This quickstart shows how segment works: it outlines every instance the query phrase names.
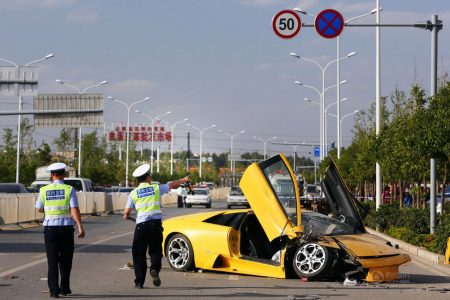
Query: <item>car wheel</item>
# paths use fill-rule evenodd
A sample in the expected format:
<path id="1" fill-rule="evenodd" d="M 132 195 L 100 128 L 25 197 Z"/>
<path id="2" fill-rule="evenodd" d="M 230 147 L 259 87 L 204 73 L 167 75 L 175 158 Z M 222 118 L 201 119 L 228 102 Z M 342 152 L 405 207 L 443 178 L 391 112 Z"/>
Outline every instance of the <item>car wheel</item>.
<path id="1" fill-rule="evenodd" d="M 227 207 L 229 210 L 232 206 L 231 205 L 227 205 Z"/>
<path id="2" fill-rule="evenodd" d="M 206 204 L 205 207 L 207 208 L 211 208 L 211 204 Z"/>
<path id="3" fill-rule="evenodd" d="M 190 204 L 186 204 L 186 208 L 191 208 L 192 205 Z"/>
<path id="4" fill-rule="evenodd" d="M 300 246 L 295 252 L 293 259 L 293 268 L 297 275 L 301 278 L 307 278 L 313 280 L 320 279 L 328 275 L 328 272 L 333 262 L 334 254 L 327 248 L 316 243 L 307 243 Z"/>
<path id="5" fill-rule="evenodd" d="M 171 237 L 167 245 L 166 250 L 166 255 L 168 262 L 172 269 L 179 271 L 189 271 L 195 268 L 194 258 L 194 254 L 191 243 L 187 237 L 181 234 L 176 234 Z"/>

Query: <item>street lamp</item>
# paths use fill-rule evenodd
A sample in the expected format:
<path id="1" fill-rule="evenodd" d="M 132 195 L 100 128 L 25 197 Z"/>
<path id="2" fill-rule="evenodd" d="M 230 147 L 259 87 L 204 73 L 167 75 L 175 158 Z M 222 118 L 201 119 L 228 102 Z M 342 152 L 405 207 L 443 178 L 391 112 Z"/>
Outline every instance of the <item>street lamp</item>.
<path id="1" fill-rule="evenodd" d="M 340 125 L 341 125 L 340 127 L 341 131 L 338 133 L 340 136 L 341 141 L 342 139 L 342 123 L 344 119 L 352 115 L 359 113 L 359 110 L 355 110 L 354 112 L 344 115 L 339 121 Z M 330 116 L 337 118 L 337 115 L 331 114 L 327 114 Z"/>
<path id="2" fill-rule="evenodd" d="M 203 132 L 209 129 L 216 127 L 216 124 L 214 124 L 208 127 L 201 129 L 197 127 L 190 125 L 192 124 L 187 124 L 187 126 L 188 126 L 198 131 L 199 131 L 200 137 L 199 162 L 199 177 L 201 180 L 202 176 L 202 146 Z"/>
<path id="3" fill-rule="evenodd" d="M 174 123 L 171 126 L 171 132 L 172 136 L 171 141 L 171 156 L 170 163 L 171 165 L 170 170 L 170 174 L 173 175 L 173 157 L 174 139 L 174 133 L 176 125 L 183 123 L 189 120 L 186 118 L 182 120 Z"/>
<path id="4" fill-rule="evenodd" d="M 314 64 L 318 66 L 320 69 L 322 73 L 322 93 L 318 92 L 321 94 L 321 110 L 320 114 L 321 134 L 320 141 L 321 147 L 320 156 L 320 160 L 323 160 L 324 156 L 323 152 L 324 148 L 324 122 L 323 117 L 324 113 L 325 91 L 325 74 L 326 70 L 332 63 L 349 58 L 357 54 L 355 53 L 357 52 L 351 52 L 345 56 L 336 59 L 329 62 L 324 66 L 323 66 L 314 60 L 307 58 L 301 56 L 295 53 L 291 52 L 290 55 L 294 57 Z M 339 87 L 339 84 L 335 85 Z"/>
<path id="5" fill-rule="evenodd" d="M 152 174 L 153 172 L 153 163 L 154 157 L 153 159 L 154 145 L 154 136 L 155 138 L 154 131 L 154 121 L 161 118 L 162 117 L 171 114 L 171 111 L 167 111 L 166 113 L 160 114 L 153 117 L 138 110 L 136 110 L 136 113 L 138 113 L 150 119 L 151 121 L 152 134 L 151 143 L 151 149 L 150 162 L 151 167 L 150 169 Z"/>
<path id="6" fill-rule="evenodd" d="M 324 132 L 325 130 L 324 141 L 325 147 L 328 151 L 328 134 L 327 123 L 328 109 L 332 106 L 337 104 L 336 102 L 332 102 L 325 108 L 324 113 Z M 341 103 L 348 100 L 348 99 L 346 96 L 344 99 L 343 97 L 339 103 Z M 336 138 L 338 138 L 337 136 Z"/>
<path id="7" fill-rule="evenodd" d="M 19 183 L 20 165 L 20 149 L 21 131 L 21 127 L 22 115 L 19 113 L 18 116 L 17 137 L 17 141 L 16 164 L 16 183 Z M 19 79 L 20 73 L 20 66 L 14 62 L 6 59 L 0 58 L 0 62 L 1 61 L 12 64 L 16 69 L 16 78 Z M 51 53 L 42 58 L 35 60 L 31 61 L 24 65 L 26 67 L 50 58 L 54 57 L 54 54 Z M 20 96 L 19 89 L 19 82 L 15 83 L 15 94 L 18 98 L 19 102 L 19 112 L 22 110 L 22 97 Z"/>
<path id="8" fill-rule="evenodd" d="M 127 189 L 128 187 L 128 173 L 129 165 L 128 167 L 129 161 L 129 135 L 130 111 L 133 106 L 137 104 L 145 101 L 150 100 L 150 97 L 147 97 L 141 100 L 128 104 L 125 102 L 119 100 L 108 95 L 107 99 L 117 102 L 123 105 L 127 108 L 127 125 L 126 146 L 126 171 L 125 184 Z"/>
<path id="9" fill-rule="evenodd" d="M 293 147 L 293 152 L 294 156 L 293 163 L 293 168 L 295 174 L 296 172 L 296 157 L 297 153 L 296 150 L 299 145 L 292 145 Z M 284 141 L 284 144 L 288 144 L 288 141 Z"/>
<path id="10" fill-rule="evenodd" d="M 324 125 L 324 104 L 325 92 L 329 89 L 338 86 L 337 84 L 329 86 L 330 87 L 325 88 L 322 85 L 322 92 L 321 92 L 316 88 L 312 86 L 303 83 L 299 81 L 295 81 L 294 83 L 299 85 L 302 86 L 312 89 L 318 93 L 320 100 L 321 100 L 319 105 L 320 107 L 320 156 L 320 160 L 323 160 L 324 156 L 323 157 L 324 151 L 324 138 L 325 134 Z M 344 80 L 339 83 L 339 85 L 346 84 L 348 80 Z"/>
<path id="11" fill-rule="evenodd" d="M 70 87 L 76 90 L 79 95 L 83 94 L 89 89 L 106 84 L 109 82 L 107 81 L 103 81 L 99 83 L 89 86 L 81 90 L 74 85 L 70 84 L 58 79 L 54 80 L 60 84 L 69 86 Z M 81 177 L 81 157 L 82 131 L 82 127 L 79 127 L 78 136 L 78 144 L 79 148 L 78 153 L 78 176 Z"/>
<path id="12" fill-rule="evenodd" d="M 369 12 L 361 15 L 350 18 L 344 21 L 345 26 L 346 25 L 351 22 L 358 19 L 374 14 L 383 10 L 381 7 L 377 7 Z M 339 118 L 340 114 L 340 106 L 339 102 L 340 96 L 340 88 L 338 85 L 337 90 L 337 95 L 336 99 L 337 107 L 337 132 L 341 131 L 340 130 Z M 340 56 L 340 36 L 337 36 L 336 55 L 337 60 Z M 315 15 L 307 13 L 307 12 L 300 8 L 294 8 L 293 10 L 299 13 L 313 17 L 317 17 Z M 338 159 L 340 156 L 340 145 L 341 143 L 340 138 L 338 133 L 337 142 L 337 153 Z M 336 82 L 340 82 L 340 62 L 338 59 L 337 64 L 337 78 Z"/>
<path id="13" fill-rule="evenodd" d="M 222 130 L 219 130 L 219 132 L 224 134 L 230 137 L 230 157 L 231 155 L 230 163 L 230 167 L 232 175 L 232 185 L 234 185 L 235 169 L 235 162 L 232 156 L 233 154 L 233 140 L 235 136 L 245 133 L 245 130 L 242 130 L 233 134 L 226 132 Z"/>
<path id="14" fill-rule="evenodd" d="M 264 140 L 255 136 L 253 136 L 253 138 L 261 142 L 263 142 L 264 148 L 264 160 L 266 160 L 267 152 L 267 143 L 270 141 L 277 139 L 277 137 L 275 136 L 271 138 Z"/>

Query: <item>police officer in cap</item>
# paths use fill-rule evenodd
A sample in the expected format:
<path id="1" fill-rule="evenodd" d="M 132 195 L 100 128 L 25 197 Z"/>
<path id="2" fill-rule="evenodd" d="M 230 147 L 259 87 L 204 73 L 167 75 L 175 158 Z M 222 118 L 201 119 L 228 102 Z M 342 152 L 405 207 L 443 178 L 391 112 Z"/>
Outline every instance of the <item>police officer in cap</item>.
<path id="1" fill-rule="evenodd" d="M 60 294 L 65 296 L 72 293 L 70 286 L 70 277 L 74 248 L 74 229 L 73 227 L 76 223 L 78 230 L 78 238 L 82 238 L 86 235 L 82 225 L 76 192 L 72 186 L 64 184 L 64 180 L 66 165 L 63 163 L 54 163 L 49 166 L 48 169 L 52 183 L 41 188 L 38 199 L 35 206 L 40 212 L 44 212 L 45 218 L 43 223 L 45 244 L 48 264 L 48 285 L 50 292 L 50 297 L 58 298 Z M 61 274 L 61 280 L 59 284 L 59 274 Z"/>
<path id="2" fill-rule="evenodd" d="M 143 164 L 136 169 L 132 175 L 138 180 L 139 186 L 132 191 L 129 195 L 124 214 L 124 219 L 128 219 L 132 210 L 135 209 L 137 212 L 136 224 L 132 248 L 132 252 L 135 275 L 134 283 L 136 288 L 142 289 L 145 281 L 147 268 L 146 254 L 148 250 L 151 260 L 150 273 L 154 286 L 160 286 L 161 282 L 159 275 L 161 269 L 163 228 L 162 227 L 161 196 L 167 193 L 172 189 L 176 188 L 182 184 L 188 182 L 189 176 L 184 177 L 184 178 L 161 185 L 155 184 L 151 184 L 152 178 L 149 164 Z"/>

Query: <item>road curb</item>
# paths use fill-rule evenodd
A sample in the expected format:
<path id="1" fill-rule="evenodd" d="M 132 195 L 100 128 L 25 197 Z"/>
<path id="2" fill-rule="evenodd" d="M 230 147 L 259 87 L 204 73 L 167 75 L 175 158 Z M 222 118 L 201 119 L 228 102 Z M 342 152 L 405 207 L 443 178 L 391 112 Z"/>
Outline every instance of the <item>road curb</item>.
<path id="1" fill-rule="evenodd" d="M 412 260 L 419 263 L 436 272 L 442 274 L 446 276 L 450 276 L 450 265 L 445 265 L 444 263 L 445 259 L 443 255 L 440 255 L 402 241 L 394 238 L 372 229 L 366 228 L 367 232 L 374 235 L 381 237 L 388 241 L 395 247 L 402 250 L 410 255 Z"/>

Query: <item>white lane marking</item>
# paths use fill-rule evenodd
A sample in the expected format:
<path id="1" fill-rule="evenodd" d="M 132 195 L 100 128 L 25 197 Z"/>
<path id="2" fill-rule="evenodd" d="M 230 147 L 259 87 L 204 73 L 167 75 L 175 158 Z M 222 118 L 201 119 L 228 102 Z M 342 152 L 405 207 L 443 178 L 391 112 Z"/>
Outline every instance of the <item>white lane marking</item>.
<path id="1" fill-rule="evenodd" d="M 7 276 L 11 274 L 28 268 L 47 261 L 47 259 L 46 258 L 28 263 L 6 271 L 0 273 L 0 278 Z M 115 236 L 96 241 L 96 242 L 79 247 L 75 248 L 75 252 L 79 252 L 79 251 L 102 243 L 113 239 L 122 237 L 128 235 L 135 233 L 132 231 Z"/>

